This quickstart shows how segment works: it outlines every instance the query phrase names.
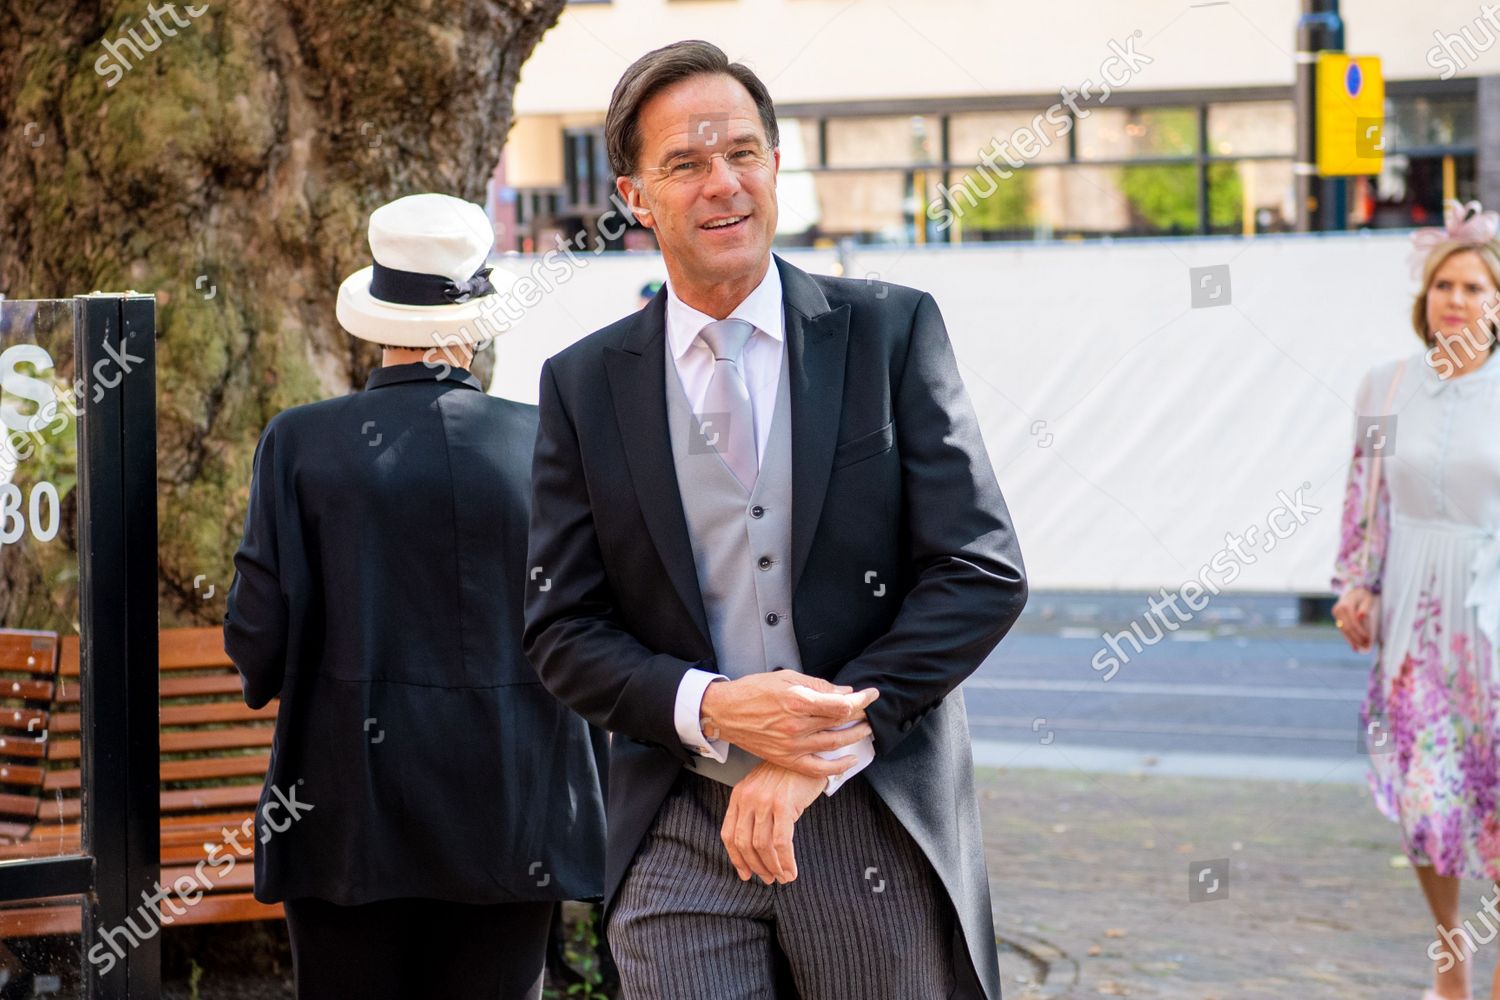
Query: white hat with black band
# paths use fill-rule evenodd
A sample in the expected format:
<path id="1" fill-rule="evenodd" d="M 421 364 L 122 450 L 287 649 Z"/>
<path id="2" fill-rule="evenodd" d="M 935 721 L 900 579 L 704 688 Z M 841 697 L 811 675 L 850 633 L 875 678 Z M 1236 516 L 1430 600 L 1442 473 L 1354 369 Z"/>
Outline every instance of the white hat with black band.
<path id="1" fill-rule="evenodd" d="M 482 319 L 496 292 L 486 261 L 493 250 L 494 230 L 482 207 L 445 194 L 426 193 L 402 197 L 376 209 L 369 219 L 368 238 L 374 263 L 348 276 L 339 287 L 336 310 L 338 322 L 349 333 L 364 340 L 395 347 L 442 347 L 459 341 L 478 347 L 502 331 L 503 327 L 490 331 Z M 501 281 L 508 285 L 515 279 L 498 271 Z"/>

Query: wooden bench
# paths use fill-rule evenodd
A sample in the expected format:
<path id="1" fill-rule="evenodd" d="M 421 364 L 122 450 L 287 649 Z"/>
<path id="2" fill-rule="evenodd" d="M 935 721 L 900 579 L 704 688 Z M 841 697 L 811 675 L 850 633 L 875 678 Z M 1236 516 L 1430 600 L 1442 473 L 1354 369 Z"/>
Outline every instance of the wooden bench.
<path id="1" fill-rule="evenodd" d="M 282 918 L 282 906 L 258 903 L 252 895 L 254 836 L 238 835 L 238 851 L 222 831 L 239 831 L 255 810 L 269 762 L 277 702 L 255 711 L 244 704 L 239 676 L 224 651 L 220 628 L 166 629 L 159 634 L 160 696 L 161 886 L 169 886 L 180 876 L 193 876 L 205 893 L 179 917 L 167 912 L 171 925 L 218 923 Z M 0 861 L 81 852 L 79 638 L 44 632 L 0 630 Z M 73 899 L 0 911 L 0 939 L 80 932 L 81 912 Z M 236 857 L 235 866 L 205 866 L 200 880 L 196 866 L 216 847 Z"/>

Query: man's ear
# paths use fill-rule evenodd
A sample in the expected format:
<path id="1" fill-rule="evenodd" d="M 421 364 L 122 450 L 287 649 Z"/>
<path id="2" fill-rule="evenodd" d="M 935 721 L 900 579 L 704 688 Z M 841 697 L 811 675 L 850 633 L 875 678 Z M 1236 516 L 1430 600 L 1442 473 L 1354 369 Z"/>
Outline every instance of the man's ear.
<path id="1" fill-rule="evenodd" d="M 629 176 L 622 175 L 616 177 L 616 187 L 618 193 L 637 221 L 646 228 L 654 230 L 654 222 L 650 208 L 645 206 L 641 196 L 642 192 Z"/>

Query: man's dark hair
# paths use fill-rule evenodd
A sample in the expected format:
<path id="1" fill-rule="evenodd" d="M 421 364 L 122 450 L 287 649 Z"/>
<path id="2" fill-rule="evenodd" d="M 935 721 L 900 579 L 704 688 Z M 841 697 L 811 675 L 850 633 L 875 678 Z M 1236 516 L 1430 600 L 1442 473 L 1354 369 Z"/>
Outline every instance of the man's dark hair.
<path id="1" fill-rule="evenodd" d="M 611 170 L 617 175 L 631 176 L 635 174 L 641 141 L 638 121 L 641 108 L 654 96 L 666 87 L 698 75 L 725 74 L 738 81 L 750 94 L 758 110 L 770 148 L 779 148 L 779 133 L 774 108 L 768 91 L 760 79 L 746 65 L 730 62 L 722 50 L 707 41 L 685 40 L 651 51 L 634 62 L 624 73 L 614 89 L 605 121 L 605 142 Z"/>

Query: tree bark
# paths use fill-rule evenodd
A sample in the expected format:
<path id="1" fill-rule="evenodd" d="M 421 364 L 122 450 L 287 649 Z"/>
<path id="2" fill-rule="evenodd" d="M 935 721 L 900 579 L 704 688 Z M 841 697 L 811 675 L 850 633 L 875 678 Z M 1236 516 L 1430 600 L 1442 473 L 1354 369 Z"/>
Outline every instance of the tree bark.
<path id="1" fill-rule="evenodd" d="M 369 262 L 365 228 L 371 209 L 400 195 L 435 190 L 479 202 L 511 124 L 513 91 L 521 65 L 560 14 L 566 0 L 239 0 L 201 4 L 60 0 L 0 0 L 0 35 L 8 44 L 0 69 L 0 286 L 11 299 L 63 297 L 96 289 L 154 292 L 158 304 L 159 582 L 162 626 L 220 623 L 244 515 L 254 447 L 264 424 L 282 408 L 360 388 L 379 351 L 341 331 L 334 314 L 336 289 L 344 276 Z M 68 628 L 77 612 L 44 598 L 58 587 L 39 560 L 0 557 L 7 627 Z"/>

